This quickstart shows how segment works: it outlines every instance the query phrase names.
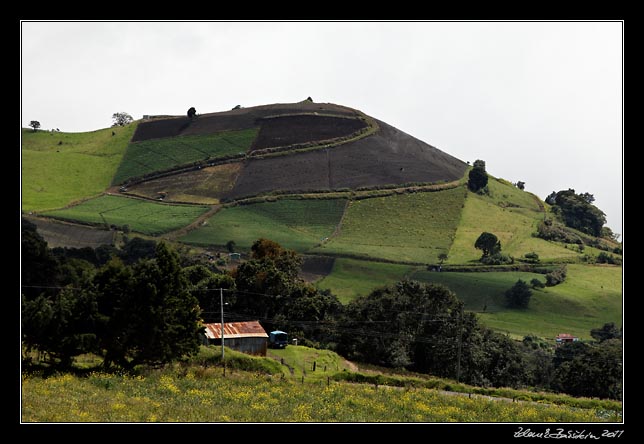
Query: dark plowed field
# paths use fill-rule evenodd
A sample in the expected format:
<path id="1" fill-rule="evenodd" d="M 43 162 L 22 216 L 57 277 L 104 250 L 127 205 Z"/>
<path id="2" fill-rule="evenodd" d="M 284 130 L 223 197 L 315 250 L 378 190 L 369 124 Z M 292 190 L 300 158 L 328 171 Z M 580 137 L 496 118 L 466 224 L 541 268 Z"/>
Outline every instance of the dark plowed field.
<path id="1" fill-rule="evenodd" d="M 347 136 L 367 126 L 364 120 L 354 118 L 308 115 L 295 115 L 276 118 L 262 119 L 259 134 L 252 148 L 254 150 L 317 141 L 327 140 Z"/>
<path id="2" fill-rule="evenodd" d="M 324 112 L 348 116 L 357 116 L 357 111 L 334 104 L 320 104 L 309 102 L 302 102 L 293 104 L 278 104 L 259 106 L 216 113 L 202 114 L 192 121 L 185 116 L 157 119 L 141 122 L 132 138 L 133 142 L 159 138 L 174 137 L 181 135 L 202 135 L 215 133 L 227 130 L 237 130 L 251 128 L 258 125 L 258 120 L 268 116 L 272 116 L 284 114 Z"/>
<path id="3" fill-rule="evenodd" d="M 251 159 L 247 161 L 233 189 L 226 197 L 235 198 L 256 195 L 274 190 L 287 191 L 303 191 L 366 187 L 422 182 L 435 182 L 456 180 L 462 177 L 467 167 L 465 163 L 383 122 L 378 121 L 380 128 L 375 134 L 365 138 L 329 149 L 261 159 Z"/>
<path id="4" fill-rule="evenodd" d="M 45 240 L 50 248 L 61 247 L 80 248 L 87 247 L 96 248 L 102 245 L 112 245 L 114 237 L 114 232 L 76 225 L 35 218 L 29 218 L 29 221 L 35 224 L 38 232 Z"/>

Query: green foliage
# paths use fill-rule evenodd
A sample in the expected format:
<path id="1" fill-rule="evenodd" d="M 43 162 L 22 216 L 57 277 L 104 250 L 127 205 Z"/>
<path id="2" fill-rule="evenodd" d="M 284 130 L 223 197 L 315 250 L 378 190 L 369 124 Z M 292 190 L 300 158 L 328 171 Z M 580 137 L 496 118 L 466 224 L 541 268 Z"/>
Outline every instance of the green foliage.
<path id="1" fill-rule="evenodd" d="M 155 260 L 141 260 L 129 268 L 116 259 L 109 263 L 98 272 L 94 280 L 101 322 L 99 329 L 101 341 L 101 349 L 105 351 L 105 365 L 115 363 L 124 367 L 132 367 L 138 364 L 163 364 L 196 352 L 199 344 L 199 334 L 202 328 L 199 321 L 198 299 L 189 292 L 189 284 L 180 267 L 178 254 L 161 241 L 156 247 Z"/>
<path id="2" fill-rule="evenodd" d="M 127 224 L 133 230 L 144 234 L 157 235 L 185 226 L 209 209 L 205 206 L 183 205 L 170 205 L 117 196 L 106 195 L 83 202 L 70 208 L 45 212 L 44 215 L 55 218 L 76 222 L 121 227 Z"/>
<path id="3" fill-rule="evenodd" d="M 39 121 L 33 120 L 31 121 L 30 121 L 29 125 L 33 130 L 35 133 L 41 125 Z"/>
<path id="4" fill-rule="evenodd" d="M 566 264 L 560 266 L 556 269 L 546 274 L 545 279 L 546 277 L 546 286 L 550 287 L 558 285 L 566 280 L 567 273 L 567 268 Z"/>
<path id="5" fill-rule="evenodd" d="M 594 197 L 588 193 L 578 194 L 572 189 L 558 191 L 554 196 L 549 196 L 549 201 L 552 202 L 552 211 L 559 216 L 566 225 L 566 226 L 577 229 L 585 233 L 598 237 L 602 236 L 602 228 L 606 221 L 605 214 L 592 204 Z"/>
<path id="6" fill-rule="evenodd" d="M 532 292 L 526 282 L 520 279 L 505 293 L 507 307 L 512 308 L 528 308 Z"/>
<path id="7" fill-rule="evenodd" d="M 545 288 L 545 283 L 540 280 L 541 279 L 533 278 L 530 282 L 531 286 L 536 289 L 539 288 Z"/>
<path id="8" fill-rule="evenodd" d="M 402 281 L 395 284 L 377 289 L 367 296 L 358 298 L 346 305 L 343 332 L 338 339 L 338 351 L 352 359 L 397 368 L 406 368 L 443 377 L 459 378 L 467 383 L 517 386 L 524 378 L 521 357 L 512 341 L 480 326 L 475 315 L 462 311 L 463 305 L 448 288 L 441 285 L 420 283 L 415 281 Z"/>
<path id="9" fill-rule="evenodd" d="M 591 336 L 597 341 L 601 342 L 612 339 L 622 339 L 622 329 L 617 327 L 613 321 L 609 323 L 605 323 L 602 327 L 593 329 L 591 331 Z"/>
<path id="10" fill-rule="evenodd" d="M 524 255 L 524 257 L 527 262 L 534 263 L 539 263 L 540 259 L 539 260 L 539 255 L 535 252 L 529 252 Z"/>
<path id="11" fill-rule="evenodd" d="M 483 256 L 480 260 L 480 262 L 486 265 L 496 265 L 513 264 L 514 262 L 514 257 L 498 252 L 496 252 L 488 256 Z"/>
<path id="12" fill-rule="evenodd" d="M 488 178 L 485 166 L 485 162 L 481 160 L 476 160 L 473 165 L 473 167 L 470 171 L 468 177 L 468 187 L 471 191 L 475 192 L 479 192 L 480 190 L 484 190 L 488 183 Z"/>
<path id="13" fill-rule="evenodd" d="M 607 252 L 601 251 L 597 257 L 596 261 L 597 263 L 614 264 L 620 265 L 623 263 L 622 262 L 621 258 L 617 258 L 611 254 L 605 253 Z"/>
<path id="14" fill-rule="evenodd" d="M 482 257 L 487 257 L 501 252 L 501 245 L 496 235 L 492 233 L 487 232 L 483 232 L 477 239 L 474 245 L 476 249 L 484 251 Z"/>
<path id="15" fill-rule="evenodd" d="M 288 331 L 297 328 L 308 340 L 329 340 L 329 335 L 323 326 L 317 325 L 322 321 L 328 320 L 341 311 L 342 307 L 336 297 L 325 291 L 318 290 L 310 284 L 306 284 L 298 277 L 302 261 L 295 251 L 282 248 L 278 243 L 265 239 L 258 239 L 252 246 L 252 257 L 238 266 L 232 274 L 235 280 L 236 296 L 229 298 L 231 311 L 253 317 L 266 319 L 265 326 L 269 330 L 278 329 Z"/>
<path id="16" fill-rule="evenodd" d="M 556 366 L 554 381 L 555 388 L 575 396 L 607 398 L 622 400 L 623 363 L 622 358 L 623 352 L 621 339 L 607 339 L 599 343 L 594 344 L 584 343 L 571 343 L 560 346 L 556 351 L 554 361 Z"/>
<path id="17" fill-rule="evenodd" d="M 130 143 L 127 147 L 123 159 L 116 172 L 112 181 L 113 184 L 120 184 L 131 178 L 143 176 L 158 171 L 163 171 L 197 162 L 225 158 L 246 152 L 257 135 L 257 128 L 237 131 L 229 131 L 207 135 L 193 135 L 168 138 L 154 139 Z"/>

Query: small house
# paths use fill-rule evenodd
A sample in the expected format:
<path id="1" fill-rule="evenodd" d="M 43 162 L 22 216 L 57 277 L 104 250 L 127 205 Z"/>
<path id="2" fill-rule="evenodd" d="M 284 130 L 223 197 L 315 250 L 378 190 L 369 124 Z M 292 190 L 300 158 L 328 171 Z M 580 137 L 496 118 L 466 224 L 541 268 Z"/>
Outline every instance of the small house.
<path id="1" fill-rule="evenodd" d="M 579 340 L 579 338 L 567 333 L 560 333 L 555 339 L 557 345 L 561 345 L 567 343 L 575 342 Z"/>
<path id="2" fill-rule="evenodd" d="M 244 322 L 224 322 L 224 346 L 248 354 L 253 355 L 266 356 L 268 335 L 259 322 L 260 321 L 248 321 Z M 205 343 L 208 345 L 221 345 L 221 340 L 222 330 L 221 323 L 205 324 Z"/>

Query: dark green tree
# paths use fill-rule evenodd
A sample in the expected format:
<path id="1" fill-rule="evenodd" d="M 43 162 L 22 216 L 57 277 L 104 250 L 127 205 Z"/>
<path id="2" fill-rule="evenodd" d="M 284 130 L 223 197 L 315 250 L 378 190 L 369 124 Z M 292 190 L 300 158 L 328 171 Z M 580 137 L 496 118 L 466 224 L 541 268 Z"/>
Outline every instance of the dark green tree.
<path id="1" fill-rule="evenodd" d="M 438 258 L 441 265 L 442 263 L 448 259 L 448 254 L 446 252 L 443 252 L 439 253 Z"/>
<path id="2" fill-rule="evenodd" d="M 32 127 L 33 131 L 36 132 L 41 125 L 39 121 L 33 120 L 31 122 L 30 120 L 29 126 Z"/>
<path id="3" fill-rule="evenodd" d="M 525 182 L 521 181 L 518 181 L 516 184 L 517 188 L 521 190 L 524 190 L 525 188 Z"/>
<path id="4" fill-rule="evenodd" d="M 196 109 L 194 107 L 190 107 L 187 112 L 187 114 L 188 118 L 193 119 L 196 115 Z"/>
<path id="5" fill-rule="evenodd" d="M 473 167 L 470 171 L 468 175 L 468 187 L 471 191 L 476 192 L 483 189 L 487 186 L 488 182 L 488 176 L 486 172 L 485 162 L 481 160 L 476 160 L 473 165 Z"/>
<path id="6" fill-rule="evenodd" d="M 226 244 L 227 251 L 230 253 L 234 253 L 235 251 L 236 244 L 234 240 L 229 240 Z"/>
<path id="7" fill-rule="evenodd" d="M 156 247 L 156 258 L 141 260 L 129 268 L 117 259 L 113 260 L 97 274 L 95 281 L 98 297 L 102 328 L 101 332 L 106 366 L 115 363 L 127 367 L 139 364 L 161 365 L 181 358 L 197 351 L 199 344 L 199 335 L 202 329 L 198 299 L 189 292 L 189 283 L 181 268 L 179 254 L 163 242 L 159 242 Z"/>
<path id="8" fill-rule="evenodd" d="M 621 339 L 610 339 L 594 344 L 577 343 L 564 344 L 556 350 L 554 362 L 556 368 L 553 380 L 553 388 L 560 391 L 576 396 L 622 399 L 622 380 L 623 376 L 622 343 Z"/>
<path id="9" fill-rule="evenodd" d="M 601 327 L 593 329 L 591 331 L 591 336 L 597 341 L 601 342 L 612 339 L 621 339 L 622 335 L 622 330 L 616 326 L 614 322 L 606 323 Z"/>
<path id="10" fill-rule="evenodd" d="M 477 239 L 475 243 L 475 248 L 483 251 L 483 258 L 501 252 L 501 244 L 496 235 L 492 233 L 487 232 L 483 232 Z"/>
<path id="11" fill-rule="evenodd" d="M 510 308 L 528 308 L 529 303 L 532 295 L 532 291 L 526 282 L 520 279 L 509 289 L 505 292 L 506 306 Z"/>

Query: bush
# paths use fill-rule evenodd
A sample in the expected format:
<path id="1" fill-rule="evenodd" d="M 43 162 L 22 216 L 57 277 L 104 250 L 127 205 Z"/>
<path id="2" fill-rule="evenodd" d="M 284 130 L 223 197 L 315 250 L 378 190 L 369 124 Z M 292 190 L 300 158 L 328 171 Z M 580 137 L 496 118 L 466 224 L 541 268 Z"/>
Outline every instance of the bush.
<path id="1" fill-rule="evenodd" d="M 532 295 L 532 292 L 526 282 L 520 279 L 509 289 L 505 294 L 507 308 L 527 308 L 529 304 L 530 299 Z"/>
<path id="2" fill-rule="evenodd" d="M 534 263 L 538 263 L 540 259 L 539 260 L 539 255 L 535 252 L 529 252 L 531 253 L 526 253 L 524 256 L 527 262 Z"/>
<path id="3" fill-rule="evenodd" d="M 534 288 L 543 288 L 546 286 L 543 282 L 536 278 L 533 278 L 530 282 L 531 286 Z"/>
<path id="4" fill-rule="evenodd" d="M 567 270 L 566 264 L 560 267 L 547 274 L 546 275 L 546 286 L 554 286 L 559 284 L 565 281 Z"/>
<path id="5" fill-rule="evenodd" d="M 511 256 L 499 252 L 489 256 L 485 256 L 480 259 L 481 263 L 488 265 L 496 265 L 513 264 L 515 259 Z"/>

